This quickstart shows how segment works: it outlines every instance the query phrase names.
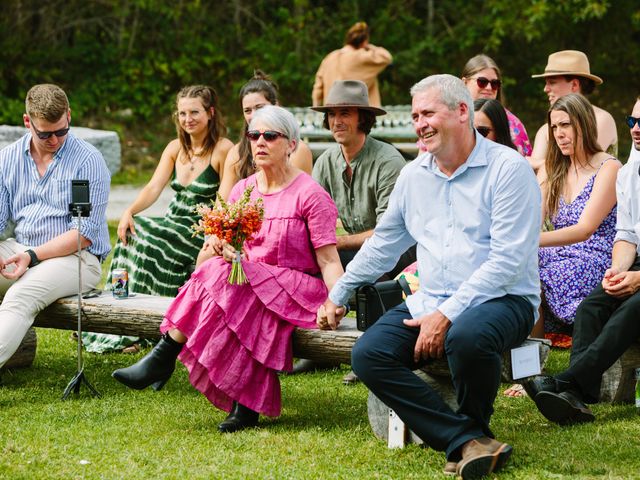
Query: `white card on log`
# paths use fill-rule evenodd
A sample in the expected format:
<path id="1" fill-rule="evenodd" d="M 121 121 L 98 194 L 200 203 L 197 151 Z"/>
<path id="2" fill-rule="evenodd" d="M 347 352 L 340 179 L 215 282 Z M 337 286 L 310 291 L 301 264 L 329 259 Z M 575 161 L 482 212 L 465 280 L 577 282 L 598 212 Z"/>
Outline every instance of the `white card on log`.
<path id="1" fill-rule="evenodd" d="M 512 377 L 514 380 L 534 375 L 540 374 L 541 370 L 539 352 L 539 348 L 537 344 L 533 344 L 511 349 Z"/>
<path id="2" fill-rule="evenodd" d="M 392 409 L 389 409 L 388 439 L 388 448 L 404 448 L 406 441 L 407 431 L 406 426 L 403 422 Z"/>

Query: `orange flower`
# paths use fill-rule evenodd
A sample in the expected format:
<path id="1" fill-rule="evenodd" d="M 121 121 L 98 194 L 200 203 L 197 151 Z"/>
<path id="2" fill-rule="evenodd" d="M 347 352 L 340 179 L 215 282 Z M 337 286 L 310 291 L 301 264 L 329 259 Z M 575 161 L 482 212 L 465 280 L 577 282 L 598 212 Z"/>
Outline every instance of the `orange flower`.
<path id="1" fill-rule="evenodd" d="M 208 236 L 214 235 L 232 245 L 237 251 L 241 251 L 244 243 L 252 238 L 261 228 L 264 215 L 264 211 L 261 197 L 252 202 L 250 198 L 253 186 L 248 186 L 240 197 L 235 203 L 227 203 L 217 194 L 216 201 L 211 200 L 211 206 L 201 204 L 195 207 L 195 212 L 201 216 L 200 221 L 192 226 L 193 235 L 200 233 Z M 240 263 L 233 262 L 232 269 L 229 279 L 229 283 L 239 284 L 247 282 Z"/>

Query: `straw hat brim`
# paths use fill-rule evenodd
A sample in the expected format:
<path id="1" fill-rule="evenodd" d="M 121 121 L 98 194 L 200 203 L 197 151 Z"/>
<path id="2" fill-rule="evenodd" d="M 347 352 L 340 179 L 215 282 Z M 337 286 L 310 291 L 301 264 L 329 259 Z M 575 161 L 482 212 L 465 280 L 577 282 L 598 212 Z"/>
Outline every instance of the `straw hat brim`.
<path id="1" fill-rule="evenodd" d="M 594 81 L 598 85 L 603 83 L 603 80 L 599 77 L 595 75 L 588 73 L 572 71 L 546 71 L 541 74 L 532 75 L 531 78 L 536 78 L 556 76 L 562 76 L 566 75 L 573 76 L 578 76 L 588 78 Z"/>
<path id="2" fill-rule="evenodd" d="M 330 109 L 337 108 L 356 108 L 373 112 L 377 116 L 384 115 L 388 112 L 380 108 L 371 106 L 355 104 L 328 104 L 330 105 L 316 106 L 308 107 L 315 111 L 324 113 Z"/>

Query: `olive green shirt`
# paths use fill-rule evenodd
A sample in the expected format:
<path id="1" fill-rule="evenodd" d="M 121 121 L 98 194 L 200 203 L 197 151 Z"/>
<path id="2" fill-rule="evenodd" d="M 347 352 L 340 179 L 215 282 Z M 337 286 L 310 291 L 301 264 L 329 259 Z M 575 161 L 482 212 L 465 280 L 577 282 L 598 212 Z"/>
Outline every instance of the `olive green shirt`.
<path id="1" fill-rule="evenodd" d="M 400 153 L 391 145 L 367 136 L 362 149 L 351 162 L 352 176 L 350 183 L 346 172 L 347 164 L 339 144 L 331 145 L 316 161 L 312 173 L 313 177 L 330 195 L 337 207 L 342 224 L 348 234 L 357 234 L 374 228 L 387 208 L 389 198 L 401 169 L 405 166 L 406 162 Z"/>

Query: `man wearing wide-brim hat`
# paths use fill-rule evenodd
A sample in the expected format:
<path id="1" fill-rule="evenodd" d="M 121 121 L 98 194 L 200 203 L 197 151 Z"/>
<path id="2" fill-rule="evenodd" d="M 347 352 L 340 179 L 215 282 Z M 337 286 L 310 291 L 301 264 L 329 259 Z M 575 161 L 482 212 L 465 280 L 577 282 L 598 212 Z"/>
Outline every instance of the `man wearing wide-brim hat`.
<path id="1" fill-rule="evenodd" d="M 336 143 L 327 149 L 317 160 L 313 169 L 313 176 L 329 193 L 337 206 L 342 225 L 347 234 L 339 236 L 337 246 L 344 267 L 351 260 L 367 238 L 373 234 L 373 230 L 387 207 L 390 195 L 398 175 L 406 163 L 399 151 L 391 145 L 368 136 L 378 116 L 386 114 L 385 110 L 369 105 L 367 85 L 357 80 L 344 80 L 334 82 L 324 106 L 309 107 L 324 114 L 323 126 L 331 131 Z"/>
<path id="2" fill-rule="evenodd" d="M 532 78 L 544 78 L 545 82 L 544 91 L 547 95 L 551 106 L 559 98 L 570 93 L 580 93 L 586 96 L 593 92 L 595 86 L 604 83 L 601 78 L 591 73 L 588 59 L 585 53 L 575 50 L 564 50 L 549 55 L 547 64 L 543 73 L 532 75 Z M 598 137 L 598 142 L 601 148 L 612 155 L 617 157 L 617 129 L 612 115 L 603 109 L 593 105 L 597 123 Z M 548 129 L 546 122 L 538 130 L 535 138 L 533 151 L 529 160 L 534 170 L 538 170 L 544 163 L 549 140 Z"/>
<path id="3" fill-rule="evenodd" d="M 386 114 L 385 110 L 370 105 L 366 83 L 356 80 L 340 80 L 333 83 L 324 106 L 309 107 L 324 114 L 323 126 L 331 131 L 336 144 L 329 147 L 316 161 L 313 170 L 313 177 L 330 195 L 338 208 L 339 216 L 346 234 L 337 237 L 337 247 L 343 267 L 352 259 L 363 244 L 373 233 L 374 228 L 387 208 L 389 198 L 401 169 L 406 165 L 405 160 L 395 147 L 369 136 L 378 116 Z M 392 278 L 405 267 L 415 261 L 415 248 L 401 258 L 397 266 L 388 275 Z M 302 364 L 294 366 L 294 373 L 303 368 Z"/>

